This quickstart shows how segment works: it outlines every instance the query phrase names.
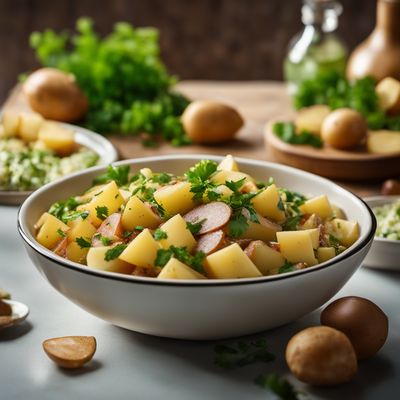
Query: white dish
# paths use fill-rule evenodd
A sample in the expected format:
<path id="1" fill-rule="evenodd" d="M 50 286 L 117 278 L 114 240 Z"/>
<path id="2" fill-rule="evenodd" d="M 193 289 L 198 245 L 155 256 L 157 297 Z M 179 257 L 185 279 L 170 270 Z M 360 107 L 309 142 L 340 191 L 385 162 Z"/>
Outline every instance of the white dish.
<path id="1" fill-rule="evenodd" d="M 333 259 L 313 267 L 285 274 L 259 278 L 194 281 L 165 280 L 125 275 L 95 270 L 59 257 L 36 242 L 34 235 L 34 224 L 40 215 L 54 202 L 60 199 L 61 190 L 65 198 L 80 193 L 90 185 L 94 177 L 103 172 L 105 168 L 93 168 L 49 184 L 33 193 L 22 205 L 18 218 L 18 228 L 30 257 L 36 267 L 52 286 L 69 299 L 87 311 L 113 324 L 135 331 L 160 336 L 196 340 L 224 338 L 245 335 L 277 327 L 294 320 L 316 309 L 332 298 L 348 280 L 361 264 L 372 242 L 376 226 L 376 222 L 371 211 L 361 199 L 328 180 L 309 173 L 286 166 L 265 162 L 237 158 L 242 171 L 250 174 L 259 180 L 268 180 L 269 175 L 274 177 L 278 185 L 307 194 L 327 194 L 333 203 L 342 207 L 348 218 L 360 222 L 360 237 L 351 247 Z M 148 166 L 155 172 L 165 171 L 180 174 L 199 160 L 208 159 L 220 160 L 221 157 L 202 155 L 179 155 L 144 158 L 120 162 L 116 165 L 131 164 L 135 170 Z"/>
<path id="2" fill-rule="evenodd" d="M 58 122 L 59 124 L 76 132 L 75 138 L 77 143 L 86 147 L 97 153 L 99 157 L 98 165 L 107 165 L 118 160 L 118 155 L 117 151 L 110 141 L 104 137 L 87 129 L 77 126 L 65 123 Z M 16 191 L 0 190 L 0 204 L 9 205 L 20 205 L 33 191 Z"/>
<path id="3" fill-rule="evenodd" d="M 24 304 L 23 303 L 11 300 L 1 300 L 4 302 L 10 305 L 12 309 L 12 313 L 11 317 L 12 319 L 7 323 L 0 323 L 0 329 L 8 328 L 12 326 L 16 325 L 20 323 L 26 319 L 29 313 L 29 307 Z"/>
<path id="4" fill-rule="evenodd" d="M 369 252 L 363 263 L 364 266 L 378 269 L 395 270 L 400 271 L 400 241 L 387 239 L 378 237 L 375 237 L 373 243 Z M 389 204 L 399 200 L 400 196 L 376 196 L 365 198 L 366 203 L 372 208 L 377 206 L 381 206 L 385 204 Z"/>

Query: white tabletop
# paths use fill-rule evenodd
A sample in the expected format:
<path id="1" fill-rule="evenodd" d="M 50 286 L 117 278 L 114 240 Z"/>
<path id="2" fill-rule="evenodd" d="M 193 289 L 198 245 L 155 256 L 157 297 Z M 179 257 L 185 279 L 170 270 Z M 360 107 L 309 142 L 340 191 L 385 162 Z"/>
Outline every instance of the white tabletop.
<path id="1" fill-rule="evenodd" d="M 261 373 L 276 372 L 285 376 L 299 389 L 307 393 L 307 399 L 380 399 L 400 399 L 400 273 L 376 271 L 360 268 L 337 296 L 354 295 L 366 297 L 378 304 L 389 315 L 390 329 L 388 341 L 378 355 L 359 364 L 359 371 L 352 383 L 332 388 L 315 388 L 302 384 L 290 375 L 284 360 L 285 345 L 291 336 L 302 328 L 318 324 L 319 316 L 318 311 L 286 326 L 255 336 L 267 339 L 270 349 L 276 356 L 276 361 L 266 364 L 253 365 L 232 371 L 225 371 L 214 365 L 214 342 L 189 342 L 152 337 L 115 327 L 83 311 L 60 294 L 39 274 L 26 254 L 16 228 L 17 208 L 0 206 L 0 286 L 12 293 L 13 299 L 26 303 L 30 308 L 30 314 L 25 322 L 18 326 L 0 331 L 0 400 L 111 399 L 129 399 L 150 400 L 165 399 L 184 400 L 227 399 L 231 400 L 256 399 L 277 399 L 270 392 L 255 385 L 252 380 Z M 42 349 L 43 339 L 69 335 L 92 335 L 96 337 L 98 346 L 93 360 L 80 370 L 64 370 L 57 367 L 47 357 Z"/>

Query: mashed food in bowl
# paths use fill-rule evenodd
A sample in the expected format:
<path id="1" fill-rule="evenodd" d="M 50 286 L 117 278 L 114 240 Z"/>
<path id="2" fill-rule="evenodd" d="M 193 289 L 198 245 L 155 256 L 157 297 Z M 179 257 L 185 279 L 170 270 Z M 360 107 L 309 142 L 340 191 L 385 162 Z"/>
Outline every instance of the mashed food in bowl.
<path id="1" fill-rule="evenodd" d="M 310 267 L 331 259 L 353 244 L 359 238 L 359 227 L 357 222 L 347 220 L 341 209 L 331 203 L 325 194 L 309 199 L 299 193 L 279 187 L 271 177 L 265 182 L 258 182 L 251 176 L 241 171 L 233 158 L 229 155 L 219 164 L 210 160 L 202 160 L 180 176 L 164 172 L 153 172 L 148 167 L 131 173 L 129 166 L 109 166 L 107 172 L 95 179 L 93 186 L 83 194 L 55 203 L 36 222 L 36 238 L 39 243 L 64 258 L 94 268 L 112 272 L 164 279 L 213 279 L 248 278 L 279 274 Z"/>

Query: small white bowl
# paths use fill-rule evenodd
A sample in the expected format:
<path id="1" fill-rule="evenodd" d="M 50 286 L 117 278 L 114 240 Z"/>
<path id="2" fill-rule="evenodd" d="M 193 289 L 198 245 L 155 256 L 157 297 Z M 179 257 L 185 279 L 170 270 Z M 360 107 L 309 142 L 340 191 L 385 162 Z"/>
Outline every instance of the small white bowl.
<path id="1" fill-rule="evenodd" d="M 379 269 L 394 270 L 400 271 L 400 240 L 393 240 L 377 237 L 375 237 L 373 243 L 369 252 L 363 263 L 363 266 Z M 399 200 L 400 196 L 385 196 L 377 196 L 365 198 L 366 203 L 372 208 L 375 207 L 393 203 Z"/>
<path id="2" fill-rule="evenodd" d="M 166 337 L 197 340 L 226 338 L 249 334 L 277 327 L 292 321 L 318 308 L 334 296 L 360 266 L 373 240 L 376 224 L 372 212 L 364 202 L 356 196 L 328 180 L 309 173 L 286 166 L 260 161 L 237 158 L 242 170 L 261 180 L 267 180 L 270 176 L 274 177 L 278 185 L 306 194 L 327 194 L 332 202 L 342 207 L 349 219 L 356 220 L 360 222 L 360 237 L 351 247 L 333 259 L 316 266 L 286 274 L 258 278 L 190 281 L 166 280 L 125 275 L 95 270 L 60 257 L 36 242 L 34 234 L 34 224 L 40 215 L 55 201 L 80 193 L 91 185 L 93 178 L 103 172 L 104 168 L 91 169 L 49 184 L 33 193 L 20 208 L 18 219 L 18 228 L 30 257 L 38 270 L 58 291 L 87 311 L 115 325 L 139 332 Z M 219 161 L 221 157 L 205 155 L 174 155 L 123 161 L 116 165 L 131 165 L 135 171 L 147 166 L 156 172 L 169 172 L 181 174 L 199 160 L 208 159 Z"/>

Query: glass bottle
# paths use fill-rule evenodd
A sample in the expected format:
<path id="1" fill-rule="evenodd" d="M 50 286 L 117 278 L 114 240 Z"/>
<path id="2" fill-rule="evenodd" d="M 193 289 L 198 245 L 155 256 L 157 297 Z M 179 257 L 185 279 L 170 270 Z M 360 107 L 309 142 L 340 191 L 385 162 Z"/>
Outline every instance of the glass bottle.
<path id="1" fill-rule="evenodd" d="M 290 42 L 287 56 L 284 62 L 284 77 L 288 84 L 289 94 L 295 94 L 300 83 L 305 80 L 314 78 L 318 73 L 322 72 L 337 71 L 344 74 L 346 64 L 347 50 L 345 46 L 335 33 L 338 25 L 338 18 L 342 11 L 342 7 L 339 2 L 332 0 L 303 0 L 302 15 L 302 20 L 304 27 L 303 31 L 297 34 Z"/>

